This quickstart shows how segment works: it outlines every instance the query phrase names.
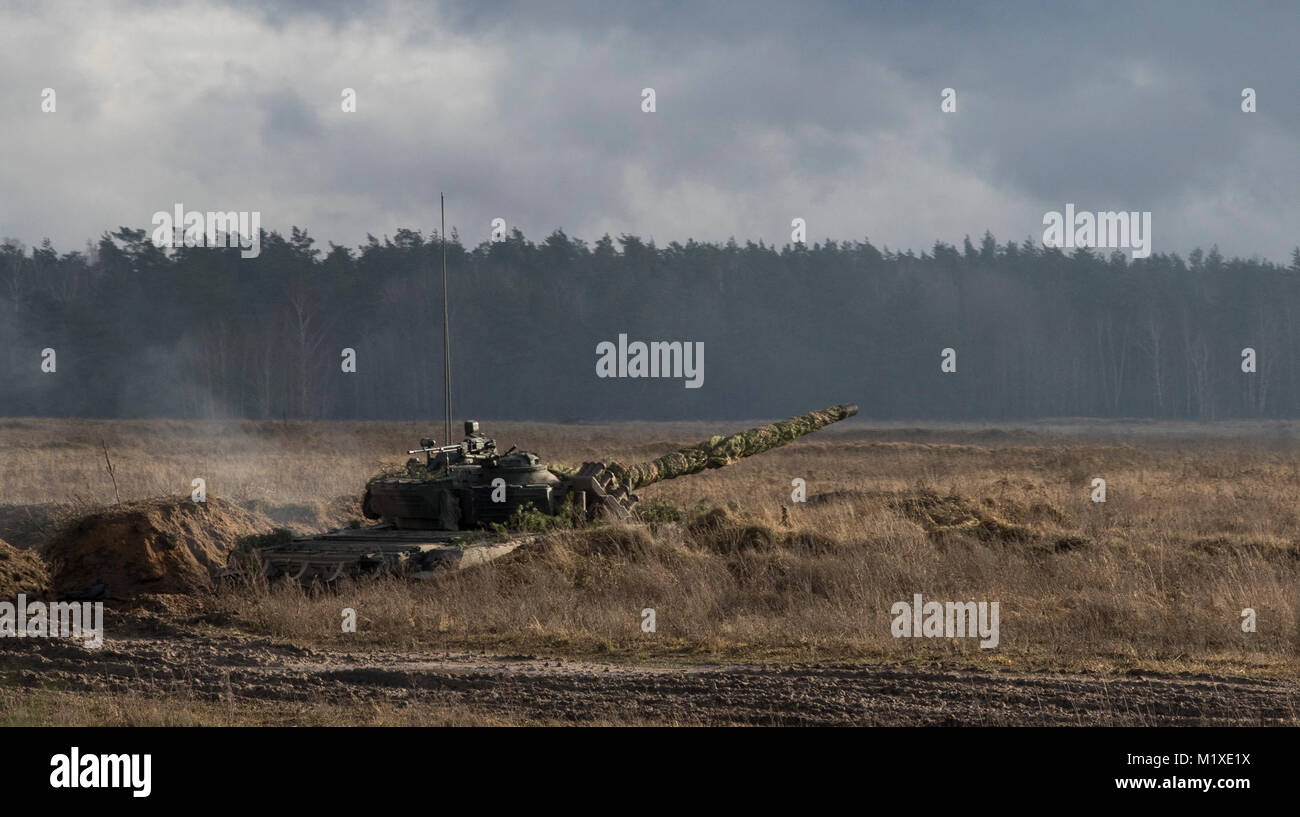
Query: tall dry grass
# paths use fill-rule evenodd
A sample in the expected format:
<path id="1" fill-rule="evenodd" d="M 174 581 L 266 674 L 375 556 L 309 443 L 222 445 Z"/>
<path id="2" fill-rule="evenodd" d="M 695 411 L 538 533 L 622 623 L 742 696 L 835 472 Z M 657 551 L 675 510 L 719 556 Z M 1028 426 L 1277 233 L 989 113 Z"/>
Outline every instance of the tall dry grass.
<path id="1" fill-rule="evenodd" d="M 1171 426 L 1093 424 L 1015 429 L 870 427 L 847 424 L 726 469 L 645 488 L 641 499 L 682 510 L 680 521 L 563 532 L 505 562 L 424 583 L 389 581 L 314 594 L 293 588 L 235 590 L 211 602 L 235 627 L 299 641 L 439 650 L 462 648 L 718 658 L 925 660 L 948 657 L 987 664 L 1085 669 L 1135 666 L 1295 674 L 1300 643 L 1300 456 L 1292 425 Z M 401 449 L 429 430 L 412 423 L 209 423 L 16 420 L 0 422 L 0 505 L 111 501 L 99 440 L 108 443 L 123 499 L 186 491 L 193 476 L 205 476 L 212 494 L 279 507 L 310 504 L 357 492 L 374 469 L 405 459 Z M 490 424 L 502 445 L 518 444 L 570 465 L 592 458 L 644 459 L 735 425 L 657 424 L 565 426 Z M 1001 645 L 983 651 L 971 640 L 892 638 L 890 606 L 916 593 L 929 600 L 1001 602 Z M 342 607 L 358 611 L 360 632 L 340 633 Z M 809 502 L 791 502 L 791 479 L 807 480 Z M 1107 502 L 1089 500 L 1095 476 L 1107 480 Z M 1258 631 L 1241 632 L 1242 609 L 1257 611 Z M 657 633 L 641 631 L 644 608 L 655 609 Z"/>

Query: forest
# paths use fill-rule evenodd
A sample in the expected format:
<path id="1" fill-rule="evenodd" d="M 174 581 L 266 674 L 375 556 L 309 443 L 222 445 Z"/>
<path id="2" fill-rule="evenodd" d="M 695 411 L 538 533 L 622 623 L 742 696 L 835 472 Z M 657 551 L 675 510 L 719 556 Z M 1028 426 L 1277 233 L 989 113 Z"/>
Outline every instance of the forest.
<path id="1" fill-rule="evenodd" d="M 557 230 L 538 243 L 515 231 L 504 240 L 467 247 L 453 230 L 446 241 L 455 418 L 584 421 L 627 419 L 743 419 L 785 416 L 833 403 L 857 402 L 864 417 L 905 420 L 999 420 L 1053 417 L 1191 419 L 1292 418 L 1300 412 L 1300 248 L 1287 266 L 1260 259 L 1224 259 L 1216 248 L 1142 258 L 995 239 L 936 244 L 926 252 L 896 251 L 861 240 L 775 246 L 736 241 L 657 244 L 629 234 L 586 242 Z M 157 248 L 146 230 L 122 227 L 74 252 L 6 240 L 0 247 L 0 412 L 6 416 L 373 419 L 442 419 L 442 245 L 436 232 L 403 229 L 356 247 L 318 244 L 304 229 L 261 233 L 261 255 L 242 259 L 238 249 Z M 704 344 L 703 387 L 685 389 L 680 379 L 597 377 L 597 347 L 622 335 L 645 340 Z M 944 349 L 952 349 L 956 371 L 940 371 Z M 355 371 L 344 371 L 345 348 L 355 352 Z"/>

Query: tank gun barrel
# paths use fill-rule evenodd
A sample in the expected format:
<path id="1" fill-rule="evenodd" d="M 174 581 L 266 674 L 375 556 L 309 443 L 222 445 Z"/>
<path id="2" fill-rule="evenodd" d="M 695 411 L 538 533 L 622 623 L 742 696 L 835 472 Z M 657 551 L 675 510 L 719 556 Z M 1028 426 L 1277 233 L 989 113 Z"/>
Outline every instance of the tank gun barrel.
<path id="1" fill-rule="evenodd" d="M 613 487 L 628 491 L 666 480 L 732 464 L 736 461 L 780 447 L 826 426 L 857 414 L 859 408 L 853 404 L 843 404 L 812 411 L 776 423 L 760 426 L 727 436 L 717 436 L 650 461 L 628 467 L 616 461 L 605 466 L 615 480 Z"/>

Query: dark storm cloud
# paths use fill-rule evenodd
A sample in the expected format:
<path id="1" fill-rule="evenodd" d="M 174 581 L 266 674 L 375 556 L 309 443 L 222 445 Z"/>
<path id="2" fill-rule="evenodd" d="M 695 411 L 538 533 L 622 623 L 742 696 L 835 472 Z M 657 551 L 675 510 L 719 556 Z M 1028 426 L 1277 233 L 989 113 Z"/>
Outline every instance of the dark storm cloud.
<path id="1" fill-rule="evenodd" d="M 319 138 L 322 130 L 321 123 L 314 107 L 309 106 L 300 95 L 291 90 L 281 90 L 266 94 L 259 99 L 259 104 L 265 114 L 265 120 L 262 135 L 264 142 L 272 148 L 284 142 Z"/>
<path id="2" fill-rule="evenodd" d="M 257 15 L 271 25 L 282 27 L 297 19 L 312 17 L 338 24 L 365 17 L 373 13 L 373 4 L 348 0 L 276 0 L 270 3 L 253 0 L 222 0 L 223 4 L 246 13 Z"/>
<path id="3" fill-rule="evenodd" d="M 233 3 L 171 8 L 135 3 L 77 13 L 57 5 L 0 12 L 13 36 L 0 61 L 6 85 L 0 123 L 1 233 L 33 242 L 48 234 L 64 249 L 179 200 L 261 210 L 267 227 L 307 226 L 319 238 L 355 244 L 367 234 L 436 225 L 438 189 L 448 191 L 454 222 L 468 241 L 484 240 L 495 216 L 539 239 L 557 227 L 587 239 L 622 231 L 667 240 L 741 238 L 786 244 L 793 216 L 807 218 L 811 238 L 862 238 L 918 250 L 990 229 L 1001 239 L 1040 238 L 1042 213 L 1074 201 L 1080 208 L 1153 210 L 1156 252 L 1219 244 L 1225 252 L 1281 258 L 1296 244 L 1299 105 L 1292 99 L 1298 17 L 1286 4 L 1233 7 L 1190 3 L 1092 3 L 1049 10 L 1038 4 L 900 3 L 864 10 L 858 4 L 510 3 L 275 5 Z M 39 88 L 60 85 L 60 112 L 43 120 L 37 110 Z M 90 99 L 98 114 L 73 132 L 78 97 Z M 358 113 L 341 114 L 338 95 L 347 86 L 358 92 Z M 1240 113 L 1241 88 L 1257 89 L 1260 113 Z M 957 89 L 958 113 L 939 114 L 939 92 Z M 97 145 L 96 162 L 65 159 L 88 141 Z M 640 112 L 642 87 L 657 90 L 657 113 Z M 100 195 L 83 195 L 90 173 L 103 184 Z"/>

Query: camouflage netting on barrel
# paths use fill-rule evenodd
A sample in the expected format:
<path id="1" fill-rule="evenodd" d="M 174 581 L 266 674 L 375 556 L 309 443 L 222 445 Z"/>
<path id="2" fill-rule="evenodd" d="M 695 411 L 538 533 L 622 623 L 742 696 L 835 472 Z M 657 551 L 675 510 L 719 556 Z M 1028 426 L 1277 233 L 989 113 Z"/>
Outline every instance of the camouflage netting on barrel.
<path id="1" fill-rule="evenodd" d="M 741 459 L 758 454 L 789 443 L 800 437 L 857 413 L 857 407 L 853 405 L 837 405 L 820 410 L 815 410 L 777 423 L 761 426 L 728 436 L 718 436 L 650 461 L 630 466 L 617 462 L 610 463 L 605 467 L 616 478 L 616 484 L 608 487 L 624 486 L 629 491 L 661 481 L 729 465 Z"/>

